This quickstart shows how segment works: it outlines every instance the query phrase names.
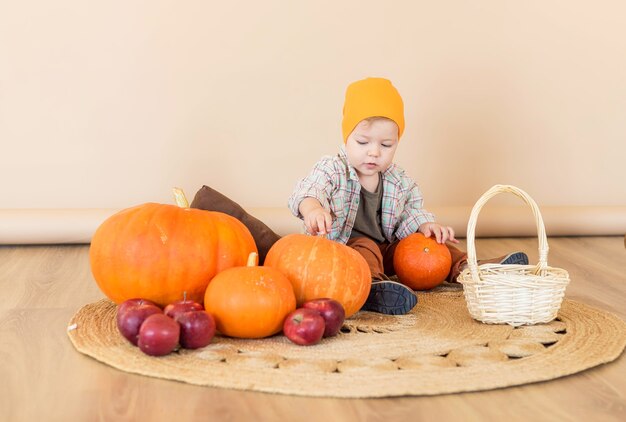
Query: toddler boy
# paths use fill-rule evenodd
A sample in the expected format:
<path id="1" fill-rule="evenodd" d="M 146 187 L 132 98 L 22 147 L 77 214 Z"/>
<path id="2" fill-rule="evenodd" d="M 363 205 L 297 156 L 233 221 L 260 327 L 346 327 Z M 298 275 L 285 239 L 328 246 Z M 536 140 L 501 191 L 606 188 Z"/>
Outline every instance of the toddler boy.
<path id="1" fill-rule="evenodd" d="M 368 78 L 349 84 L 344 101 L 342 128 L 344 145 L 336 156 L 323 157 L 308 175 L 297 184 L 288 202 L 291 212 L 303 220 L 307 232 L 312 235 L 326 235 L 329 239 L 343 243 L 359 252 L 366 260 L 372 273 L 372 289 L 363 309 L 392 315 L 405 314 L 417 304 L 417 295 L 405 285 L 389 280 L 388 276 L 394 275 L 393 255 L 398 242 L 412 233 L 421 232 L 427 237 L 434 236 L 439 243 L 446 244 L 452 255 L 452 266 L 447 280 L 454 283 L 466 262 L 467 255 L 449 243 L 459 243 L 451 227 L 438 224 L 433 215 L 423 208 L 423 198 L 418 186 L 393 160 L 405 127 L 403 102 L 401 96 L 389 80 L 381 78 Z M 523 252 L 517 252 L 488 262 L 526 265 L 529 259 Z"/>

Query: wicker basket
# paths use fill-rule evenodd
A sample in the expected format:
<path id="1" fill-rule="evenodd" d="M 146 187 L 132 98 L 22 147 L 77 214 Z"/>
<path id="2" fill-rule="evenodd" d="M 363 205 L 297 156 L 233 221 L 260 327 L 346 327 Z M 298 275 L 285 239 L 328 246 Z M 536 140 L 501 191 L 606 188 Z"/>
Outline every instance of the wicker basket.
<path id="1" fill-rule="evenodd" d="M 481 196 L 472 209 L 467 230 L 467 240 L 468 266 L 459 276 L 457 280 L 463 284 L 464 294 L 470 314 L 473 318 L 484 323 L 499 324 L 505 323 L 514 326 L 529 325 L 548 322 L 555 319 L 562 302 L 570 278 L 566 270 L 549 267 L 547 262 L 548 246 L 544 224 L 537 204 L 522 190 L 510 185 L 495 185 Z M 517 265 L 483 264 L 478 267 L 475 246 L 475 228 L 479 212 L 487 201 L 494 196 L 505 192 L 514 194 L 522 198 L 532 209 L 537 225 L 539 245 L 539 261 L 537 265 Z"/>

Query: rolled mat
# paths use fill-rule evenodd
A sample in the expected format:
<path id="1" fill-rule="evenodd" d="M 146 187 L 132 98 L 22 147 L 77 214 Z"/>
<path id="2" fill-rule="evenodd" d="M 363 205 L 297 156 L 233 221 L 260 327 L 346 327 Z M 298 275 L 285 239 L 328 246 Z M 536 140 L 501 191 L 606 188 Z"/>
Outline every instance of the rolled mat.
<path id="1" fill-rule="evenodd" d="M 206 386 L 243 390 L 309 396 L 355 398 L 442 394 L 493 389 L 553 379 L 575 373 L 615 360 L 622 352 L 626 344 L 626 323 L 611 313 L 568 299 L 564 300 L 557 319 L 547 324 L 517 327 L 483 324 L 470 317 L 461 291 L 456 288 L 442 288 L 432 292 L 419 294 L 419 303 L 408 315 L 390 316 L 368 312 L 359 312 L 345 322 L 339 335 L 324 339 L 314 346 L 297 346 L 281 335 L 255 340 L 236 339 L 217 335 L 209 346 L 195 350 L 180 349 L 164 357 L 152 357 L 144 354 L 120 335 L 115 322 L 116 304 L 106 299 L 85 306 L 78 310 L 69 323 L 68 336 L 78 351 L 123 371 Z"/>

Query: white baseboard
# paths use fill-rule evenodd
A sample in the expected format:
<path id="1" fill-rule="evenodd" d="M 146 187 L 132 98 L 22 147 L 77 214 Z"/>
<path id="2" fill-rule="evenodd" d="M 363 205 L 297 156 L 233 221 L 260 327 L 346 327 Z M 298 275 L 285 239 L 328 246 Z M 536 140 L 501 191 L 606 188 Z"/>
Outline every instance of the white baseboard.
<path id="1" fill-rule="evenodd" d="M 89 243 L 94 232 L 104 220 L 119 210 L 113 209 L 0 209 L 0 244 L 66 244 Z M 599 207 L 595 206 L 580 206 L 576 207 L 543 207 L 541 211 L 548 236 L 587 236 L 624 235 L 626 231 L 626 206 Z M 529 208 L 522 206 L 489 206 L 482 210 L 477 223 L 476 237 L 501 237 L 536 236 L 537 232 L 534 218 Z M 280 235 L 302 232 L 301 221 L 292 216 L 287 207 L 268 207 L 266 208 L 249 208 L 248 212 L 264 222 Z M 465 237 L 471 207 L 440 207 L 430 209 L 436 216 L 439 223 L 452 226 L 460 238 Z"/>

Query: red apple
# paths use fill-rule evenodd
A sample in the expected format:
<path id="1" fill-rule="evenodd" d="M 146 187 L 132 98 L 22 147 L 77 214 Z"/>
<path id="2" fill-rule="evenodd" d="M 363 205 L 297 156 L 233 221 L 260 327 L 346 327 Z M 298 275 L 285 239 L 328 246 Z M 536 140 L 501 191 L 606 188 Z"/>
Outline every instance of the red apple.
<path id="1" fill-rule="evenodd" d="M 118 329 L 123 336 L 134 345 L 137 345 L 140 328 L 143 322 L 151 315 L 162 313 L 161 308 L 149 301 L 141 299 L 130 299 L 118 305 L 116 320 Z"/>
<path id="2" fill-rule="evenodd" d="M 125 312 L 128 309 L 134 307 L 138 305 L 145 304 L 153 305 L 159 307 L 155 303 L 149 300 L 141 298 L 132 298 L 134 299 L 129 299 L 119 304 L 117 308 L 117 313 L 118 315 Z"/>
<path id="3" fill-rule="evenodd" d="M 148 316 L 139 329 L 138 344 L 139 348 L 145 353 L 152 356 L 163 356 L 173 351 L 178 344 L 180 333 L 180 325 L 171 318 L 161 313 Z"/>
<path id="4" fill-rule="evenodd" d="M 178 315 L 182 314 L 189 311 L 200 311 L 204 310 L 202 305 L 194 301 L 184 299 L 179 301 L 168 304 L 164 309 L 164 314 L 172 318 L 176 319 Z"/>
<path id="5" fill-rule="evenodd" d="M 318 343 L 321 339 L 324 333 L 325 327 L 324 319 L 318 311 L 312 309 L 300 308 L 290 313 L 286 318 L 283 325 L 283 331 L 286 337 L 293 342 L 300 345 L 312 345 Z"/>
<path id="6" fill-rule="evenodd" d="M 187 349 L 195 349 L 203 347 L 210 343 L 215 334 L 216 327 L 214 319 L 209 313 L 200 311 L 189 311 L 178 315 L 176 320 L 180 325 L 180 341 L 181 346 Z"/>
<path id="7" fill-rule="evenodd" d="M 312 309 L 318 311 L 325 321 L 325 326 L 324 337 L 334 336 L 338 333 L 342 326 L 345 318 L 345 311 L 340 302 L 330 298 L 319 298 L 321 299 L 316 299 L 305 302 L 302 306 L 303 308 Z"/>

